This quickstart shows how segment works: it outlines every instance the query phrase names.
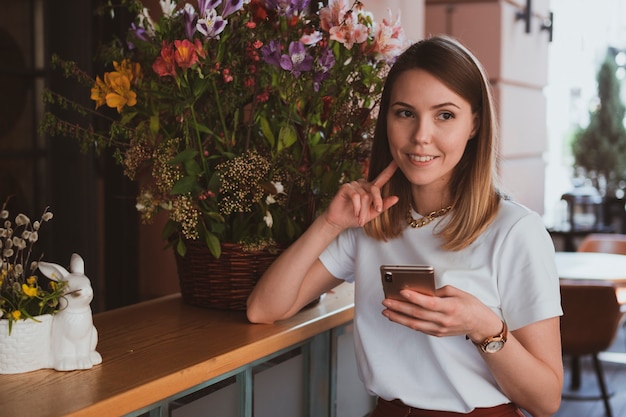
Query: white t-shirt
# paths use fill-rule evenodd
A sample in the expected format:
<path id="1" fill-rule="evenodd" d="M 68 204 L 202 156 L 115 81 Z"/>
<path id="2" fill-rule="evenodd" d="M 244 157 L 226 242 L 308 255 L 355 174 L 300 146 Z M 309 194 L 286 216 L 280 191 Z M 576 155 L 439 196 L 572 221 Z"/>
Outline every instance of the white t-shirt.
<path id="1" fill-rule="evenodd" d="M 447 221 L 447 216 L 420 228 L 407 228 L 398 238 L 385 242 L 372 239 L 360 228 L 347 229 L 321 254 L 320 259 L 333 276 L 355 283 L 355 349 L 361 377 L 370 393 L 387 400 L 399 399 L 407 405 L 418 408 L 466 413 L 477 407 L 489 407 L 511 402 L 502 392 L 474 345 L 464 335 L 445 337 L 430 336 L 390 321 L 381 314 L 384 297 L 379 270 L 380 264 L 426 264 L 435 266 L 436 287 L 452 285 L 477 297 L 507 323 L 511 331 L 534 322 L 561 315 L 559 283 L 554 258 L 554 246 L 539 215 L 509 200 L 502 200 L 497 217 L 474 243 L 461 251 L 451 252 L 440 249 L 441 240 L 433 236 L 434 229 Z"/>

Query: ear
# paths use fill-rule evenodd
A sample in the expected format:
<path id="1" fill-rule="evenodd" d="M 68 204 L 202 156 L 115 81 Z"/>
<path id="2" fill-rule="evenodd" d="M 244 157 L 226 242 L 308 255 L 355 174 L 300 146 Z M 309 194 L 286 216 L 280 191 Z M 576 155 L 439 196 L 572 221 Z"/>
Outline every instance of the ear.
<path id="1" fill-rule="evenodd" d="M 57 264 L 40 261 L 38 265 L 39 270 L 47 277 L 57 282 L 64 279 L 69 273 L 65 268 Z"/>
<path id="2" fill-rule="evenodd" d="M 474 138 L 478 131 L 480 127 L 480 121 L 479 114 L 477 111 L 473 116 L 473 127 L 469 136 L 468 140 L 470 140 Z"/>
<path id="3" fill-rule="evenodd" d="M 82 258 L 79 254 L 75 253 L 74 252 L 71 256 L 70 265 L 70 271 L 73 273 L 84 274 L 84 262 Z"/>

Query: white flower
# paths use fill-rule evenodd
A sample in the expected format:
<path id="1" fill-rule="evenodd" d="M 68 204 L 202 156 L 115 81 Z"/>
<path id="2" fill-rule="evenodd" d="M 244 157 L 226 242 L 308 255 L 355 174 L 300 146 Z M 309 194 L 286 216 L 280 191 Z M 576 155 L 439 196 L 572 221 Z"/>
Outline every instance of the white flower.
<path id="1" fill-rule="evenodd" d="M 284 188 L 283 184 L 279 181 L 280 182 L 272 182 L 272 184 L 276 189 L 277 190 L 276 195 L 279 194 L 285 194 Z"/>
<path id="2" fill-rule="evenodd" d="M 273 224 L 273 218 L 271 214 L 268 209 L 268 211 L 266 211 L 266 215 L 263 218 L 263 219 L 268 227 L 268 228 L 272 228 Z"/>
<path id="3" fill-rule="evenodd" d="M 20 214 L 17 215 L 15 221 L 16 226 L 22 226 L 26 225 L 30 223 L 30 219 L 25 215 L 20 213 Z"/>
<path id="4" fill-rule="evenodd" d="M 48 221 L 53 218 L 53 213 L 51 212 L 45 212 L 42 217 L 43 222 L 44 221 Z"/>
<path id="5" fill-rule="evenodd" d="M 159 0 L 160 5 L 163 13 L 166 17 L 170 18 L 175 10 L 177 6 L 176 2 L 171 0 Z"/>
<path id="6" fill-rule="evenodd" d="M 9 215 L 9 211 L 7 210 L 1 210 L 0 213 L 0 219 L 7 219 Z"/>
<path id="7" fill-rule="evenodd" d="M 22 250 L 26 248 L 26 240 L 22 238 L 15 236 L 13 238 L 13 243 L 15 247 L 19 250 Z"/>
<path id="8" fill-rule="evenodd" d="M 266 204 L 270 205 L 276 203 L 276 201 L 273 195 L 268 195 L 266 198 Z"/>
<path id="9" fill-rule="evenodd" d="M 146 30 L 146 32 L 150 37 L 154 37 L 155 35 L 156 30 L 155 29 L 155 25 L 153 20 L 150 16 L 148 8 L 143 8 L 143 9 L 140 15 L 139 27 L 141 27 Z"/>

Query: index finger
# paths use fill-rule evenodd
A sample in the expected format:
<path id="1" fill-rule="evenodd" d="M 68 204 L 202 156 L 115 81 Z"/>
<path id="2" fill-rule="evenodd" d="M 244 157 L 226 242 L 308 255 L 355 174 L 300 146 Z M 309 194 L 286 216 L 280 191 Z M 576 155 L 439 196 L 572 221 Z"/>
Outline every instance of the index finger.
<path id="1" fill-rule="evenodd" d="M 398 167 L 397 163 L 393 159 L 388 166 L 383 170 L 380 173 L 372 182 L 372 184 L 378 187 L 382 187 L 385 184 L 391 179 Z"/>

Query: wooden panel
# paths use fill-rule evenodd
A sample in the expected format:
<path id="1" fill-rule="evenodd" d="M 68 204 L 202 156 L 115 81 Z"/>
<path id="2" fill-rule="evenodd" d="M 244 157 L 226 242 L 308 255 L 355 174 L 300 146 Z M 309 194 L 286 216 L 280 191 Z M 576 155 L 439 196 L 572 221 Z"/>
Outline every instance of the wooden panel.
<path id="1" fill-rule="evenodd" d="M 86 371 L 62 372 L 46 370 L 16 375 L 0 375 L 0 401 L 3 415 L 50 417 L 70 416 L 75 417 L 117 417 L 145 407 L 221 375 L 228 373 L 290 346 L 301 343 L 318 334 L 353 320 L 353 285 L 343 284 L 324 297 L 318 305 L 304 310 L 292 318 L 273 325 L 249 324 L 243 311 L 226 311 L 206 309 L 185 305 L 178 294 L 95 315 L 94 319 L 100 340 L 97 350 L 103 355 L 103 364 Z M 34 386 L 38 395 L 32 395 Z"/>

